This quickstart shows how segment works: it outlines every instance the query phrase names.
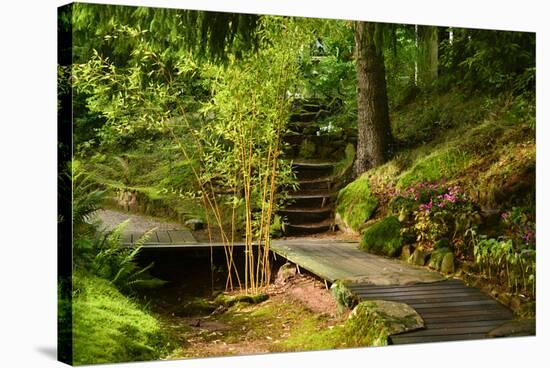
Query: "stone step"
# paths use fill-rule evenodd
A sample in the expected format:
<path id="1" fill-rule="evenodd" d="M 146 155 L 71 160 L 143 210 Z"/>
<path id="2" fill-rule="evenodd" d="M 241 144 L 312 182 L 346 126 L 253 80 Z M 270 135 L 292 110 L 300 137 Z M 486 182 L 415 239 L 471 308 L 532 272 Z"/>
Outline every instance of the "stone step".
<path id="1" fill-rule="evenodd" d="M 300 224 L 320 222 L 327 220 L 332 218 L 333 212 L 333 205 L 329 205 L 321 208 L 286 208 L 277 212 L 284 217 L 286 222 L 292 224 Z"/>
<path id="2" fill-rule="evenodd" d="M 324 221 L 314 223 L 298 224 L 285 224 L 285 235 L 293 236 L 300 235 L 306 235 L 335 230 L 336 226 L 333 219 L 329 219 Z"/>

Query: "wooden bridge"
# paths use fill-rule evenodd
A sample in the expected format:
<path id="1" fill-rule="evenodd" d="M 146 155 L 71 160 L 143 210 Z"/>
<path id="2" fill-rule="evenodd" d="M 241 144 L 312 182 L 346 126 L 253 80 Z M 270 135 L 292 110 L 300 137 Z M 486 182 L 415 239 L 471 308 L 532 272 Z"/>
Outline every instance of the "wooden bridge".
<path id="1" fill-rule="evenodd" d="M 275 256 L 282 257 L 330 283 L 340 280 L 346 282 L 346 286 L 361 300 L 383 300 L 400 302 L 412 306 L 423 319 L 425 325 L 423 329 L 391 336 L 390 343 L 399 344 L 480 339 L 489 337 L 488 332 L 514 319 L 512 312 L 492 298 L 477 289 L 465 285 L 463 281 L 445 278 L 441 274 L 397 260 L 366 253 L 358 249 L 358 243 L 345 241 L 297 239 L 298 240 L 276 240 L 272 242 L 271 249 Z M 222 243 L 198 243 L 188 230 L 155 231 L 144 247 L 149 249 L 223 247 Z M 124 235 L 124 242 L 132 244 L 143 234 L 129 233 Z M 236 247 L 245 245 L 237 242 Z"/>
<path id="2" fill-rule="evenodd" d="M 361 300 L 384 300 L 404 303 L 414 308 L 424 321 L 424 329 L 390 336 L 390 343 L 399 344 L 480 339 L 487 338 L 490 331 L 513 319 L 513 315 L 510 310 L 479 290 L 465 285 L 463 281 L 445 278 L 440 274 L 421 267 L 410 265 L 399 260 L 382 257 L 366 253 L 358 249 L 358 244 L 351 242 L 300 240 L 291 241 L 274 241 L 272 245 L 273 251 L 314 274 L 331 282 L 338 280 L 348 281 L 345 285 Z"/>

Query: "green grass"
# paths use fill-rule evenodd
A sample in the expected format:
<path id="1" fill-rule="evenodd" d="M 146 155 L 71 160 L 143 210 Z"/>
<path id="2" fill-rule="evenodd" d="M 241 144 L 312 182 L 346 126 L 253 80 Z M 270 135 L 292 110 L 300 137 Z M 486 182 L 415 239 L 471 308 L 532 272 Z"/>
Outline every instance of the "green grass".
<path id="1" fill-rule="evenodd" d="M 123 295 L 107 281 L 97 277 L 83 274 L 74 275 L 75 295 L 73 299 L 74 363 L 76 365 L 148 360 L 158 359 L 163 353 L 168 342 L 166 336 L 162 331 L 158 321 L 135 302 Z"/>
<path id="2" fill-rule="evenodd" d="M 402 246 L 403 240 L 400 231 L 400 223 L 396 216 L 388 216 L 365 229 L 362 235 L 362 238 L 360 243 L 360 247 L 368 252 L 390 256 L 397 256 Z"/>
<path id="3" fill-rule="evenodd" d="M 362 176 L 349 184 L 338 193 L 336 211 L 348 226 L 355 231 L 359 231 L 361 226 L 372 217 L 378 205 L 378 198 L 371 192 L 368 176 Z"/>

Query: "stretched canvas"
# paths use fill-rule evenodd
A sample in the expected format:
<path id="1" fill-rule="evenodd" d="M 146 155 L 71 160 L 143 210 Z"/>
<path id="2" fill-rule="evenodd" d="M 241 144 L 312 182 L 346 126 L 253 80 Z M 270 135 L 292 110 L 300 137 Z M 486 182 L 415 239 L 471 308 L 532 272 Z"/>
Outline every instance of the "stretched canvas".
<path id="1" fill-rule="evenodd" d="M 382 23 L 359 21 L 130 6 L 73 3 L 58 8 L 58 360 L 73 365 L 183 359 L 352 348 L 395 349 L 391 345 L 416 344 L 429 352 L 435 342 L 479 340 L 479 345 L 500 337 L 535 336 L 536 268 L 535 197 L 535 33 L 463 28 L 440 25 Z"/>

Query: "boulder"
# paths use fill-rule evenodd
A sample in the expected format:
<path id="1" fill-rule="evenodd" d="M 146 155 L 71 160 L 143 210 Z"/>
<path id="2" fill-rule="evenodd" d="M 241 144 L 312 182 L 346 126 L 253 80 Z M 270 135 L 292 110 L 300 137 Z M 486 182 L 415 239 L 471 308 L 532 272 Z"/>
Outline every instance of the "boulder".
<path id="1" fill-rule="evenodd" d="M 488 332 L 488 336 L 493 338 L 497 337 L 518 336 L 532 336 L 536 335 L 536 319 L 526 319 L 524 320 L 516 320 L 505 323 L 499 326 Z"/>
<path id="2" fill-rule="evenodd" d="M 276 275 L 275 282 L 279 284 L 283 284 L 296 275 L 297 271 L 296 272 L 296 267 L 293 263 L 288 262 L 286 263 L 280 267 Z"/>
<path id="3" fill-rule="evenodd" d="M 417 247 L 414 252 L 409 259 L 409 263 L 420 266 L 424 266 L 426 262 L 426 260 L 429 254 L 424 250 L 419 247 Z"/>
<path id="4" fill-rule="evenodd" d="M 447 252 L 442 259 L 440 271 L 443 273 L 447 274 L 451 274 L 455 272 L 454 255 L 452 252 Z"/>
<path id="5" fill-rule="evenodd" d="M 185 226 L 194 231 L 199 230 L 204 228 L 204 223 L 202 220 L 198 219 L 191 219 L 186 221 L 185 222 Z"/>
<path id="6" fill-rule="evenodd" d="M 397 256 L 402 249 L 403 241 L 400 231 L 400 224 L 396 216 L 389 216 L 366 228 L 363 232 L 360 247 L 365 250 L 372 253 L 385 255 L 390 257 Z"/>
<path id="7" fill-rule="evenodd" d="M 424 322 L 420 315 L 411 307 L 407 304 L 389 301 L 377 300 L 360 302 L 353 310 L 346 322 L 345 327 L 348 337 L 354 345 L 372 346 L 387 345 L 389 336 L 395 334 L 420 329 L 424 327 Z"/>
<path id="8" fill-rule="evenodd" d="M 342 312 L 346 308 L 351 309 L 357 305 L 358 301 L 358 297 L 346 287 L 345 283 L 341 280 L 337 280 L 336 282 L 332 284 L 330 290 L 337 303 L 339 311 Z"/>
<path id="9" fill-rule="evenodd" d="M 402 248 L 401 252 L 401 256 L 400 258 L 405 261 L 407 261 L 414 252 L 414 247 L 411 245 L 404 245 Z"/>

